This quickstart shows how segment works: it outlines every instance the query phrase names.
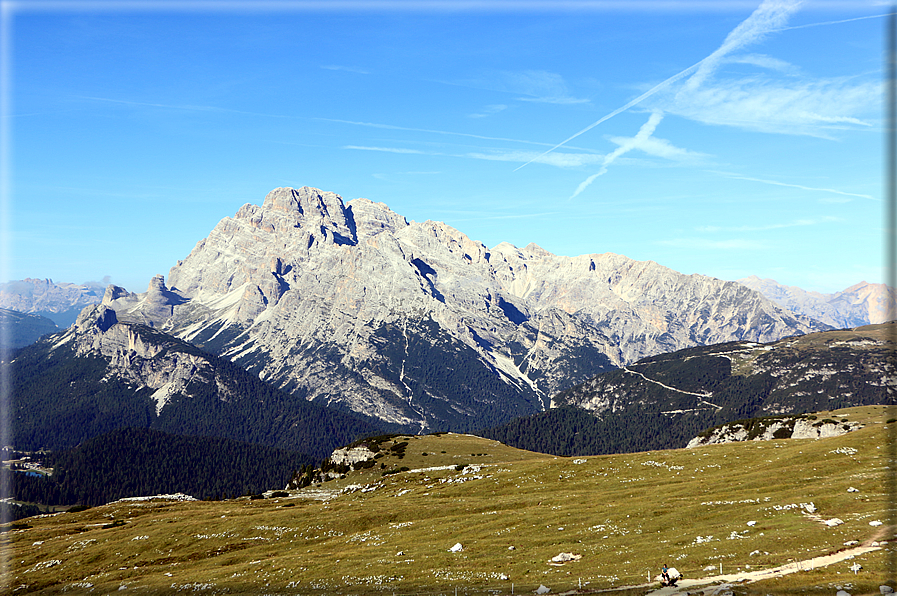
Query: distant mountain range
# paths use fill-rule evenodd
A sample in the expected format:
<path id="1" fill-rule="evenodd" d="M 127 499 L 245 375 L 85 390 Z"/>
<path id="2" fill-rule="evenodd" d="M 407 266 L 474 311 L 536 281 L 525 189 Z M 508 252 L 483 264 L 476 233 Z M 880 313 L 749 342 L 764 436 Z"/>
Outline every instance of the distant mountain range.
<path id="1" fill-rule="evenodd" d="M 815 304 L 807 299 L 781 306 L 744 284 L 697 275 L 684 275 L 650 261 L 641 262 L 610 253 L 563 257 L 531 244 L 521 249 L 504 242 L 490 249 L 441 222 L 410 222 L 384 205 L 360 198 L 346 203 L 335 193 L 307 187 L 274 189 L 260 206 L 247 203 L 232 217 L 226 217 L 165 277 L 155 277 L 144 294 L 109 285 L 102 296 L 103 316 L 168 334 L 230 361 L 289 394 L 411 432 L 446 430 L 471 431 L 548 409 L 551 396 L 597 375 L 651 356 L 690 347 L 734 341 L 765 342 L 840 326 L 841 318 L 825 322 L 803 313 L 797 306 Z M 23 309 L 63 310 L 98 297 L 90 287 L 27 280 L 5 285 L 0 298 Z M 164 404 L 154 391 L 157 416 Z M 770 283 L 760 288 L 776 296 Z M 861 308 L 849 309 L 854 321 Z"/>
<path id="2" fill-rule="evenodd" d="M 863 325 L 882 323 L 889 320 L 889 301 L 893 304 L 897 295 L 893 288 L 889 288 L 884 284 L 873 284 L 861 282 L 840 292 L 829 294 L 806 291 L 798 287 L 781 285 L 770 279 L 761 279 L 755 276 L 736 280 L 742 284 L 761 293 L 789 311 L 807 316 L 837 328 L 851 328 Z"/>
<path id="3" fill-rule="evenodd" d="M 60 328 L 65 328 L 73 324 L 78 315 L 85 306 L 100 303 L 106 286 L 98 283 L 91 284 L 57 283 L 49 279 L 27 279 L 0 283 L 0 308 L 31 314 L 41 315 L 51 320 Z"/>

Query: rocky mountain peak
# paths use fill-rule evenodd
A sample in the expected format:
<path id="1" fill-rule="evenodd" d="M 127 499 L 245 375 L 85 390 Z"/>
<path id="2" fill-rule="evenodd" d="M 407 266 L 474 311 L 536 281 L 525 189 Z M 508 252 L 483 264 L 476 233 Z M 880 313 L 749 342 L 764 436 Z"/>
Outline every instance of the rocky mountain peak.
<path id="1" fill-rule="evenodd" d="M 113 301 L 130 296 L 132 294 L 122 287 L 111 284 L 106 288 L 102 301 L 102 304 L 109 306 Z"/>
<path id="2" fill-rule="evenodd" d="M 504 242 L 492 250 L 442 221 L 409 222 L 383 204 L 360 198 L 346 203 L 335 193 L 306 187 L 273 189 L 260 206 L 248 204 L 219 224 L 169 271 L 167 291 L 161 278 L 154 279 L 149 293 L 114 304 L 121 320 L 148 323 L 234 360 L 278 387 L 393 423 L 423 430 L 429 427 L 463 429 L 546 408 L 545 396 L 614 366 L 671 349 L 735 339 L 770 340 L 816 328 L 814 322 L 791 317 L 748 288 L 700 276 L 685 276 L 650 262 L 639 263 L 620 255 L 557 256 L 532 243 L 521 250 Z"/>
<path id="3" fill-rule="evenodd" d="M 358 198 L 348 202 L 346 207 L 352 216 L 359 237 L 373 236 L 383 232 L 395 233 L 409 225 L 405 217 L 393 211 L 385 204 L 381 202 L 376 202 L 363 198 Z"/>
<path id="4" fill-rule="evenodd" d="M 84 332 L 94 328 L 103 333 L 107 332 L 110 328 L 118 322 L 116 312 L 112 309 L 102 304 L 100 305 L 92 305 L 84 308 L 78 317 L 75 324 L 75 329 L 79 332 Z"/>
<path id="5" fill-rule="evenodd" d="M 165 284 L 163 275 L 157 274 L 150 280 L 147 291 L 149 295 L 155 295 L 160 296 L 169 290 L 168 289 Z"/>
<path id="6" fill-rule="evenodd" d="M 340 196 L 332 192 L 326 192 L 316 188 L 304 187 L 297 189 L 286 187 L 282 187 L 272 190 L 265 198 L 262 205 L 262 212 L 279 212 L 295 219 L 297 226 L 312 229 L 314 225 L 319 225 L 322 232 L 327 228 L 341 236 L 344 241 L 355 242 L 355 226 L 351 213 L 347 213 L 343 200 Z"/>

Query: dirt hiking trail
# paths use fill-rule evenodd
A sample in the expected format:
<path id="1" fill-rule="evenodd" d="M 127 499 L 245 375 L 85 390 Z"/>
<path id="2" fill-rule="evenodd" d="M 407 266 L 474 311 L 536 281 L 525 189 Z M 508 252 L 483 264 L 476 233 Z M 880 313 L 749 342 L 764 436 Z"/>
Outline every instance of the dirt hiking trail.
<path id="1" fill-rule="evenodd" d="M 778 577 L 800 571 L 814 569 L 847 560 L 855 556 L 875 551 L 881 550 L 881 546 L 860 546 L 835 553 L 801 561 L 791 562 L 777 567 L 754 571 L 747 571 L 730 574 L 718 575 L 695 579 L 682 579 L 677 582 L 677 586 L 668 586 L 649 592 L 647 596 L 662 596 L 678 594 L 692 588 L 706 584 L 735 583 L 751 582 Z M 723 586 L 714 585 L 704 589 L 704 593 L 708 595 L 714 594 L 723 590 Z"/>

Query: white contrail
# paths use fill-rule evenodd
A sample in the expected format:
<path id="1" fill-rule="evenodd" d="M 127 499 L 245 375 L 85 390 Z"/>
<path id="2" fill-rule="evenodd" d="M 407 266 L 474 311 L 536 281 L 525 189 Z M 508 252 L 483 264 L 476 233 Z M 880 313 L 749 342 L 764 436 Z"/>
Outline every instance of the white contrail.
<path id="1" fill-rule="evenodd" d="M 801 25 L 790 26 L 775 30 L 772 32 L 784 31 L 814 27 L 831 25 L 863 20 L 887 17 L 894 13 L 883 13 L 874 15 L 831 21 L 813 23 Z"/>
<path id="2" fill-rule="evenodd" d="M 607 172 L 607 167 L 620 156 L 634 149 L 638 148 L 652 135 L 664 115 L 660 112 L 655 111 L 651 115 L 649 119 L 640 129 L 638 133 L 634 137 L 626 139 L 616 150 L 606 156 L 599 172 L 590 176 L 580 184 L 570 198 L 574 198 L 582 192 L 598 177 Z"/>
<path id="3" fill-rule="evenodd" d="M 718 65 L 727 54 L 760 40 L 767 34 L 783 27 L 792 13 L 798 9 L 803 0 L 764 0 L 761 4 L 751 15 L 728 34 L 721 46 L 702 61 L 698 71 L 687 81 L 684 91 L 692 91 L 711 75 Z"/>
<path id="4" fill-rule="evenodd" d="M 758 40 L 765 34 L 781 28 L 787 19 L 801 4 L 800 0 L 765 0 L 754 12 L 728 35 L 721 46 L 711 54 L 695 64 L 660 83 L 641 95 L 536 157 L 513 170 L 519 170 L 620 113 L 638 104 L 662 89 L 695 71 L 695 75 L 688 81 L 688 88 L 693 89 L 708 77 L 726 54 Z"/>
<path id="5" fill-rule="evenodd" d="M 880 200 L 870 195 L 848 192 L 830 188 L 812 187 L 797 184 L 787 183 L 771 180 L 742 176 L 725 172 L 717 172 L 730 178 L 767 184 L 801 189 L 803 190 L 824 192 L 859 198 L 869 199 L 875 201 Z"/>
<path id="6" fill-rule="evenodd" d="M 594 123 L 525 163 L 514 170 L 514 172 L 530 164 L 579 136 L 599 125 L 609 119 L 637 104 L 649 97 L 668 85 L 682 78 L 698 68 L 703 60 L 667 79 L 628 103 L 598 120 Z"/>

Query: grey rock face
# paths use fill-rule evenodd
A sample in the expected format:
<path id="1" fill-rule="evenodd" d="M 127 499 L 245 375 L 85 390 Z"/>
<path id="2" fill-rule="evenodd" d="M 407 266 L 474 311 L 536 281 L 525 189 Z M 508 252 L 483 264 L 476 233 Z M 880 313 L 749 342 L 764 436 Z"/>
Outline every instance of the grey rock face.
<path id="1" fill-rule="evenodd" d="M 686 347 L 733 340 L 768 341 L 825 327 L 805 317 L 789 313 L 742 285 L 697 275 L 683 275 L 652 262 L 639 262 L 611 253 L 567 257 L 554 255 L 533 244 L 520 249 L 504 242 L 490 249 L 442 222 L 409 222 L 383 204 L 359 198 L 345 204 L 337 194 L 306 187 L 273 189 L 260 206 L 246 204 L 231 218 L 225 218 L 168 274 L 169 289 L 155 279 L 148 293 L 105 300 L 121 319 L 147 322 L 233 360 L 283 389 L 307 389 L 309 398 L 419 430 L 479 428 L 548 407 L 551 394 L 608 369 L 654 354 Z"/>
<path id="2" fill-rule="evenodd" d="M 172 395 L 183 392 L 186 385 L 192 381 L 203 380 L 214 383 L 215 375 L 207 360 L 201 356 L 167 349 L 168 343 L 164 341 L 148 341 L 140 330 L 129 324 L 120 324 L 115 311 L 105 304 L 86 307 L 79 316 L 75 324 L 55 341 L 56 346 L 70 344 L 74 346 L 76 356 L 99 355 L 109 358 L 106 376 L 119 378 L 134 386 L 135 392 L 145 387 L 155 391 L 152 396 L 156 403 L 156 414 L 160 412 Z"/>

